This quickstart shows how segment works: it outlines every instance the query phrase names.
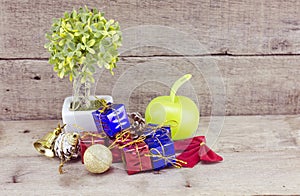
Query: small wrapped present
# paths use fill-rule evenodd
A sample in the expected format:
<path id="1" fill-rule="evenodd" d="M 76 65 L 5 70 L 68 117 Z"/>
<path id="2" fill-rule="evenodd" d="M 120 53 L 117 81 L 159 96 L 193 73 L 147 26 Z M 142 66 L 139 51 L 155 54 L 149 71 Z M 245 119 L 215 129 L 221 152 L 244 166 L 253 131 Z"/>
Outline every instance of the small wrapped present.
<path id="1" fill-rule="evenodd" d="M 156 136 L 157 137 L 161 136 L 166 134 L 167 135 L 170 137 L 171 137 L 171 127 L 169 126 L 163 126 L 155 124 L 147 124 L 144 128 L 142 132 L 142 135 L 146 136 L 146 138 L 152 138 Z"/>
<path id="2" fill-rule="evenodd" d="M 130 123 L 128 118 L 124 104 L 111 104 L 109 103 L 100 108 L 98 112 L 95 112 L 94 119 L 96 119 L 95 123 L 99 122 L 96 120 L 100 117 L 100 121 L 102 125 L 102 127 L 104 131 L 110 138 L 115 138 L 116 134 L 130 127 Z M 98 114 L 99 111 L 99 116 Z"/>
<path id="3" fill-rule="evenodd" d="M 129 129 L 125 129 L 127 130 L 124 130 L 120 132 L 117 134 L 116 135 L 113 141 L 115 141 L 113 142 L 120 146 L 122 146 L 132 141 L 132 137 L 131 133 Z"/>
<path id="4" fill-rule="evenodd" d="M 144 171 L 152 170 L 152 166 L 150 156 L 146 156 L 150 154 L 147 144 L 143 141 L 138 139 L 128 145 L 126 145 L 122 150 L 123 155 L 123 159 L 127 173 L 130 175 Z"/>
<path id="5" fill-rule="evenodd" d="M 132 138 L 129 130 L 125 130 L 117 134 L 114 140 L 110 139 L 108 141 L 108 146 L 112 153 L 113 159 L 113 163 L 123 162 L 122 161 L 122 151 L 119 147 L 127 144 L 132 141 Z"/>
<path id="6" fill-rule="evenodd" d="M 104 133 L 102 134 L 87 132 L 83 132 L 83 134 L 80 138 L 80 143 L 81 159 L 83 164 L 84 162 L 84 154 L 87 148 L 94 144 L 99 144 L 106 145 L 106 142 L 107 138 L 105 134 Z"/>
<path id="7" fill-rule="evenodd" d="M 155 135 L 155 137 L 145 139 L 145 143 L 149 146 L 150 152 L 151 153 L 147 156 L 151 156 L 152 166 L 154 170 L 159 170 L 166 167 L 171 165 L 175 166 L 177 161 L 175 155 L 174 143 L 173 142 L 168 135 L 164 134 L 162 135 Z"/>
<path id="8" fill-rule="evenodd" d="M 97 111 L 92 112 L 92 114 L 96 127 L 98 131 L 98 133 L 102 133 L 103 131 L 102 123 L 101 120 L 100 116 L 101 114 L 99 110 L 95 110 Z"/>
<path id="9" fill-rule="evenodd" d="M 118 146 L 113 146 L 112 148 L 108 148 L 110 149 L 112 154 L 113 160 L 113 161 L 111 162 L 116 163 L 122 162 L 122 154 L 121 149 L 118 148 Z M 111 146 L 114 142 L 111 140 L 108 141 L 108 146 Z"/>

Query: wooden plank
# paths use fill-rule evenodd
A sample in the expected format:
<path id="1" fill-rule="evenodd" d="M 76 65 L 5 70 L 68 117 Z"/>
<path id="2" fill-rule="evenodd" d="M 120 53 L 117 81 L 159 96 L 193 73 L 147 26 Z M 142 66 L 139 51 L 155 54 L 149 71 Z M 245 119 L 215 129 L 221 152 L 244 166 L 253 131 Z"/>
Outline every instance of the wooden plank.
<path id="1" fill-rule="evenodd" d="M 123 30 L 140 25 L 159 25 L 150 39 L 157 40 L 165 33 L 164 27 L 168 27 L 173 28 L 174 32 L 182 31 L 188 34 L 190 38 L 194 38 L 200 42 L 205 48 L 205 50 L 200 50 L 194 55 L 213 54 L 219 53 L 228 54 L 299 54 L 300 38 L 299 34 L 300 22 L 299 1 L 289 0 L 262 1 L 258 0 L 248 1 L 227 0 L 213 1 L 204 0 L 196 1 L 191 0 L 161 1 L 138 1 L 118 0 L 114 1 L 104 0 L 100 2 L 95 0 L 89 1 L 80 1 L 76 0 L 71 2 L 67 0 L 54 1 L 36 0 L 31 1 L 21 0 L 13 1 L 1 0 L 0 3 L 1 12 L 0 17 L 0 58 L 47 58 L 48 54 L 43 47 L 45 40 L 44 35 L 51 26 L 52 18 L 61 17 L 65 11 L 69 11 L 85 4 L 91 7 L 96 7 L 105 12 L 108 18 L 113 18 L 119 21 Z M 160 49 L 156 48 L 148 50 L 138 49 L 127 53 L 126 55 L 168 55 L 175 54 L 164 48 Z M 142 41 L 150 37 L 145 37 L 148 33 L 141 27 L 139 30 L 139 37 L 135 34 L 128 35 L 124 40 L 126 41 L 137 38 Z M 162 39 L 162 41 L 171 40 L 177 37 L 170 36 Z M 180 36 L 177 40 L 181 40 Z"/>
<path id="2" fill-rule="evenodd" d="M 117 102 L 125 103 L 130 111 L 137 111 L 144 112 L 149 101 L 156 96 L 167 94 L 172 83 L 184 73 L 191 73 L 195 76 L 192 81 L 179 91 L 179 94 L 189 96 L 199 104 L 202 116 L 211 114 L 220 115 L 271 114 L 297 114 L 299 110 L 299 88 L 297 84 L 299 80 L 299 66 L 297 57 L 272 57 L 218 58 L 199 57 L 192 58 L 193 64 L 185 58 L 123 58 L 120 63 L 113 78 L 106 72 L 95 77 L 102 77 L 96 86 L 96 93 L 101 94 L 112 94 Z M 55 119 L 60 118 L 60 110 L 64 97 L 72 94 L 71 85 L 67 80 L 59 80 L 45 61 L 1 61 L 1 86 L 1 119 Z M 212 98 L 221 97 L 225 86 L 225 97 L 226 105 L 215 103 Z M 214 70 L 206 72 L 213 63 L 217 64 L 220 71 Z M 220 74 L 224 80 L 224 85 L 220 79 Z"/>
<path id="3" fill-rule="evenodd" d="M 280 57 L 221 57 L 169 57 L 125 58 L 121 59 L 113 77 L 106 71 L 95 76 L 99 80 L 94 87 L 96 94 L 111 94 L 117 103 L 125 103 L 129 111 L 137 111 L 144 112 L 149 101 L 153 98 L 160 95 L 167 95 L 172 84 L 175 80 L 185 73 L 192 73 L 195 77 L 178 91 L 179 95 L 187 96 L 194 100 L 200 108 L 201 115 L 228 115 L 283 114 L 298 114 L 300 110 L 299 106 L 300 90 L 298 85 L 300 68 L 299 63 L 299 57 L 295 56 L 287 57 Z M 58 79 L 51 66 L 45 61 L 18 60 L 20 61 L 0 61 L 0 112 L 0 119 L 5 120 L 16 119 L 61 119 L 61 108 L 64 97 L 72 95 L 72 86 L 67 79 L 62 80 Z"/>
<path id="4" fill-rule="evenodd" d="M 204 194 L 220 194 L 224 195 L 241 194 L 251 195 L 256 194 L 299 194 L 300 190 L 300 166 L 299 115 L 290 116 L 239 116 L 227 117 L 217 144 L 213 148 L 224 157 L 224 162 L 217 164 L 207 165 L 199 164 L 191 169 L 166 169 L 157 174 L 149 172 L 128 176 L 124 170 L 122 164 L 114 164 L 111 170 L 103 175 L 92 175 L 86 171 L 80 161 L 73 161 L 66 164 L 64 169 L 68 172 L 60 176 L 57 171 L 59 159 L 49 159 L 40 155 L 34 150 L 32 143 L 48 131 L 52 130 L 56 125 L 58 121 L 0 121 L 0 139 L 3 146 L 0 150 L 0 167 L 5 169 L 0 169 L 0 195 L 15 194 L 59 194 L 65 193 L 72 194 L 91 194 L 95 192 L 100 192 L 106 195 L 121 193 L 125 195 L 131 195 L 139 192 L 145 195 L 152 194 L 159 194 L 163 195 L 172 194 L 178 195 L 183 194 L 193 195 Z M 201 119 L 201 129 L 206 128 L 211 120 L 207 117 Z"/>
<path id="5" fill-rule="evenodd" d="M 178 195 L 182 194 L 189 195 L 207 194 L 232 195 L 277 194 L 299 194 L 300 190 L 299 165 L 299 151 L 274 152 L 257 154 L 254 152 L 224 153 L 223 155 L 226 159 L 223 163 L 212 165 L 198 165 L 192 169 L 169 169 L 161 171 L 159 175 L 152 172 L 128 176 L 124 170 L 120 169 L 122 165 L 117 165 L 108 172 L 103 175 L 93 175 L 88 173 L 80 162 L 66 164 L 64 168 L 68 172 L 62 175 L 58 174 L 57 169 L 60 160 L 49 160 L 44 157 L 20 157 L 19 160 L 8 158 L 1 158 L 1 166 L 6 169 L 1 172 L 1 178 L 0 193 L 5 195 L 18 194 L 85 194 L 89 195 L 96 192 L 100 192 L 106 195 L 120 194 L 131 195 L 138 193 L 145 195 L 155 194 L 166 195 L 171 194 Z"/>
<path id="6" fill-rule="evenodd" d="M 197 135 L 206 135 L 208 141 L 214 141 L 217 140 L 215 145 L 211 142 L 210 146 L 214 149 L 221 153 L 242 152 L 264 152 L 279 151 L 294 150 L 298 149 L 300 145 L 299 130 L 299 125 L 300 115 L 278 115 L 272 116 L 266 115 L 268 116 L 227 116 L 222 124 L 221 129 L 216 131 L 211 129 L 212 117 L 204 117 L 200 118 L 200 123 Z M 1 155 L 7 157 L 15 157 L 22 156 L 25 154 L 32 157 L 37 155 L 35 150 L 33 148 L 32 143 L 49 131 L 54 129 L 61 120 L 45 120 L 41 121 L 37 120 L 28 120 L 26 121 L 0 121 L 0 138 L 4 145 L 0 150 Z M 209 132 L 214 131 L 220 133 L 214 135 Z M 13 145 L 14 147 L 14 152 L 10 152 Z M 16 143 L 16 139 L 18 139 L 18 143 Z"/>

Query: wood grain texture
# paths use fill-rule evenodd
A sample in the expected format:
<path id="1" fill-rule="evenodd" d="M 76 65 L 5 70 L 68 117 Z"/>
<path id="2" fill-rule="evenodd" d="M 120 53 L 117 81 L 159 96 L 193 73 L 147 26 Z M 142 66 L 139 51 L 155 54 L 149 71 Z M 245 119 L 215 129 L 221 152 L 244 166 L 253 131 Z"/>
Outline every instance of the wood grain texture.
<path id="1" fill-rule="evenodd" d="M 113 78 L 107 71 L 95 75 L 98 81 L 92 91 L 96 94 L 112 94 L 116 103 L 125 103 L 129 112 L 136 111 L 144 112 L 149 101 L 153 98 L 160 95 L 168 95 L 170 87 L 174 81 L 185 73 L 193 73 L 193 78 L 178 91 L 179 95 L 187 96 L 194 100 L 199 107 L 202 116 L 217 115 L 240 115 L 271 114 L 298 114 L 300 109 L 299 101 L 300 97 L 299 76 L 300 72 L 299 57 L 295 56 L 287 57 L 212 57 L 152 57 L 122 58 Z M 4 120 L 15 119 L 61 119 L 61 107 L 65 97 L 72 95 L 72 86 L 67 79 L 61 80 L 57 78 L 50 65 L 45 61 L 19 60 L 0 61 L 0 119 Z"/>
<path id="2" fill-rule="evenodd" d="M 251 55 L 260 54 L 299 54 L 300 48 L 300 38 L 299 34 L 300 24 L 300 11 L 299 13 L 300 2 L 293 0 L 281 0 L 267 1 L 255 0 L 251 1 L 243 0 L 224 0 L 212 1 L 204 0 L 196 1 L 192 0 L 160 1 L 105 0 L 101 1 L 57 0 L 52 1 L 40 0 L 29 1 L 25 0 L 7 1 L 9 0 L 0 0 L 0 58 L 47 58 L 48 54 L 43 47 L 45 40 L 44 35 L 51 26 L 52 18 L 57 18 L 62 16 L 65 11 L 69 11 L 85 4 L 91 7 L 96 7 L 105 12 L 108 18 L 113 18 L 119 21 L 123 30 L 140 25 L 158 25 L 162 27 L 170 27 L 176 30 L 185 32 L 200 42 L 206 48 L 195 53 L 195 55 L 216 54 L 234 54 L 238 55 L 243 54 Z M 154 48 L 147 50 L 139 49 L 128 53 L 125 55 L 171 55 L 170 51 Z M 140 40 L 146 39 L 143 35 L 143 28 L 140 28 Z M 159 40 L 159 31 L 164 31 L 158 29 L 157 37 L 152 37 Z"/>
<path id="3" fill-rule="evenodd" d="M 0 138 L 2 146 L 0 150 L 0 191 L 1 195 L 14 194 L 91 194 L 97 192 L 106 195 L 118 194 L 131 195 L 138 193 L 144 195 L 156 194 L 165 195 L 187 195 L 212 194 L 225 195 L 288 194 L 299 194 L 300 190 L 300 155 L 299 125 L 300 115 L 278 116 L 238 116 L 226 117 L 218 142 L 212 148 L 224 157 L 223 163 L 209 165 L 199 164 L 191 169 L 166 169 L 157 174 L 149 172 L 128 176 L 124 170 L 122 164 L 114 164 L 110 171 L 102 175 L 95 175 L 89 174 L 79 160 L 67 163 L 64 168 L 65 174 L 59 175 L 57 170 L 59 163 L 59 159 L 49 159 L 38 154 L 32 146 L 33 142 L 55 127 L 58 121 L 0 121 Z M 201 119 L 198 135 L 204 135 L 201 130 L 205 130 L 211 119 L 206 117 Z"/>

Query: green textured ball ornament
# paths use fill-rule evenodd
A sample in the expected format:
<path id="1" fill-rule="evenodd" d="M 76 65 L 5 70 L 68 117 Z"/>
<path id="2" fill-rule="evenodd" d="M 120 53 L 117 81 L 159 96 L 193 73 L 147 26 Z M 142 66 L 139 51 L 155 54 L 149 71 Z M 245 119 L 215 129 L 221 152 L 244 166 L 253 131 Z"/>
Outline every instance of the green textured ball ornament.
<path id="1" fill-rule="evenodd" d="M 100 144 L 96 144 L 94 145 L 93 145 L 88 148 L 87 149 L 84 154 L 84 164 L 87 170 L 92 173 L 102 173 L 108 170 L 112 164 L 112 154 L 110 150 L 105 146 Z"/>

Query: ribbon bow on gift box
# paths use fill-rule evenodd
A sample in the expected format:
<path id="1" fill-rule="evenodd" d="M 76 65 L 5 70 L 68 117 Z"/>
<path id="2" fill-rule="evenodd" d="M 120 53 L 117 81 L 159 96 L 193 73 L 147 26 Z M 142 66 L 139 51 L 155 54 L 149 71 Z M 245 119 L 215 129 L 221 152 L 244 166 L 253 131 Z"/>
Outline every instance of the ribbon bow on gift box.
<path id="1" fill-rule="evenodd" d="M 179 159 L 186 162 L 181 164 L 183 167 L 187 167 L 191 168 L 195 166 L 199 161 L 203 161 L 203 163 L 214 163 L 219 162 L 223 160 L 223 158 L 217 154 L 208 147 L 205 142 L 206 142 L 205 136 L 197 136 L 195 137 L 190 139 L 175 141 L 175 146 L 176 150 L 184 150 L 181 154 L 177 156 L 177 159 Z"/>
<path id="2" fill-rule="evenodd" d="M 154 157 L 152 158 L 157 158 L 157 160 L 155 161 L 164 160 L 165 164 L 166 165 L 170 165 L 176 168 L 180 168 L 183 166 L 180 164 L 187 164 L 186 162 L 175 158 L 175 156 L 164 156 L 160 151 L 155 148 L 151 148 L 153 149 L 150 149 L 150 153 L 145 155 L 145 156 Z"/>

